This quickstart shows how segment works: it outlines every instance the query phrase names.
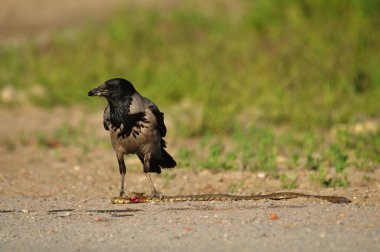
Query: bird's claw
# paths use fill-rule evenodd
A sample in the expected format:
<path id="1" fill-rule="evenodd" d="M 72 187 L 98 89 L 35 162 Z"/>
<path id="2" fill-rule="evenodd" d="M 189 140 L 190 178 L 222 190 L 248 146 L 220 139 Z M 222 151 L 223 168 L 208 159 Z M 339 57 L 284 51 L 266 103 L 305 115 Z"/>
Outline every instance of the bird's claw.
<path id="1" fill-rule="evenodd" d="M 127 196 L 124 191 L 121 191 L 119 195 L 119 198 L 126 198 Z"/>
<path id="2" fill-rule="evenodd" d="M 160 200 L 163 199 L 164 195 L 163 194 L 158 192 L 154 190 L 153 192 L 152 190 L 151 197 L 154 198 L 159 198 Z"/>

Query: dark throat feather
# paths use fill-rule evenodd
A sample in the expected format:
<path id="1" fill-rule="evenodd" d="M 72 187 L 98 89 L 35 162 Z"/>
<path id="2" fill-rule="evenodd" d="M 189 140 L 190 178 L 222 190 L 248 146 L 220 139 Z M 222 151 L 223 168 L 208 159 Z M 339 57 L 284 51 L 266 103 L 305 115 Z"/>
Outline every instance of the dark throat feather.
<path id="1" fill-rule="evenodd" d="M 114 130 L 120 129 L 118 136 L 123 138 L 128 137 L 132 134 L 135 139 L 140 133 L 142 128 L 145 128 L 144 123 L 148 122 L 145 116 L 145 112 L 130 113 L 130 107 L 133 101 L 133 97 L 131 96 L 122 101 L 113 102 L 115 101 L 109 101 L 110 111 L 110 122 Z"/>

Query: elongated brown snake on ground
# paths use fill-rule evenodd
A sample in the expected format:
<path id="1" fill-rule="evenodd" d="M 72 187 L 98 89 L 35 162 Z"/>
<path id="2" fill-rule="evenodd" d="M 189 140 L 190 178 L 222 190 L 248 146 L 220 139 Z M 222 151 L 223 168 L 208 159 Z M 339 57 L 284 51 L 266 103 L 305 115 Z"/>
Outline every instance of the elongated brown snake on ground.
<path id="1" fill-rule="evenodd" d="M 163 202 L 176 202 L 199 201 L 250 201 L 267 199 L 268 200 L 283 200 L 295 198 L 310 198 L 324 200 L 334 203 L 342 204 L 343 203 L 349 203 L 352 201 L 342 196 L 329 196 L 315 195 L 293 192 L 277 192 L 279 193 L 262 194 L 258 194 L 243 196 L 244 195 L 221 194 L 211 194 L 189 195 L 163 196 L 145 196 L 139 193 L 136 193 L 131 196 L 127 197 L 115 197 L 110 200 L 114 204 L 146 203 Z"/>

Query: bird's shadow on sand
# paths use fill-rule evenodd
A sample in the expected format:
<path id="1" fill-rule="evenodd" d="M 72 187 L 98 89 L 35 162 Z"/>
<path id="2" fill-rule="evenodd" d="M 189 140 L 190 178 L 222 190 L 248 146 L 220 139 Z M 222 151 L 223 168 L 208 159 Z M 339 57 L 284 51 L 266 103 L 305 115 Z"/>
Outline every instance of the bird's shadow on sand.
<path id="1" fill-rule="evenodd" d="M 0 213 L 13 213 L 16 211 L 14 210 L 0 210 Z"/>
<path id="2" fill-rule="evenodd" d="M 47 212 L 50 214 L 65 212 L 71 212 L 75 210 L 76 209 L 71 209 L 72 208 L 68 209 L 58 209 L 48 210 Z"/>
<path id="3" fill-rule="evenodd" d="M 86 210 L 86 212 L 91 213 L 112 213 L 110 214 L 115 213 L 126 213 L 135 212 L 144 211 L 141 209 L 135 209 L 128 208 L 124 209 L 108 209 L 92 210 Z"/>
<path id="4" fill-rule="evenodd" d="M 144 210 L 140 209 L 134 209 L 128 208 L 126 209 L 106 209 L 90 210 L 86 210 L 87 213 L 106 213 L 110 214 L 111 217 L 131 217 L 135 215 L 131 214 L 130 213 L 142 211 Z"/>
<path id="5" fill-rule="evenodd" d="M 125 209 L 100 209 L 84 210 L 84 212 L 92 214 L 92 213 L 97 214 L 107 213 L 112 217 L 130 217 L 135 215 L 131 214 L 131 213 L 135 212 L 144 211 L 141 209 L 134 209 L 129 208 Z M 47 213 L 50 214 L 58 214 L 66 212 L 72 212 L 76 210 L 71 208 L 69 209 L 58 209 L 48 210 Z M 58 217 L 63 217 L 61 216 L 60 216 Z"/>

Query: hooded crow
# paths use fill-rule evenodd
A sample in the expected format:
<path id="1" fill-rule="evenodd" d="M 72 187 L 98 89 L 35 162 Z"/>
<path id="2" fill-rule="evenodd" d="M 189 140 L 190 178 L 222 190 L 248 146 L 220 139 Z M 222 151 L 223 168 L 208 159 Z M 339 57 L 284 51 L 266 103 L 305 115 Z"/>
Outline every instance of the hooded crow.
<path id="1" fill-rule="evenodd" d="M 131 154 L 136 154 L 142 163 L 144 171 L 152 189 L 153 194 L 158 195 L 149 174 L 150 172 L 161 173 L 161 168 L 172 168 L 176 166 L 176 161 L 165 151 L 166 143 L 164 139 L 167 131 L 164 122 L 164 115 L 152 101 L 140 95 L 129 81 L 121 78 L 115 78 L 107 81 L 98 87 L 89 91 L 88 96 L 101 96 L 106 98 L 108 102 L 103 115 L 103 123 L 105 130 L 109 131 L 112 145 L 117 157 L 121 179 L 120 197 L 125 197 L 124 182 L 126 171 L 126 167 L 124 161 L 124 155 Z"/>

